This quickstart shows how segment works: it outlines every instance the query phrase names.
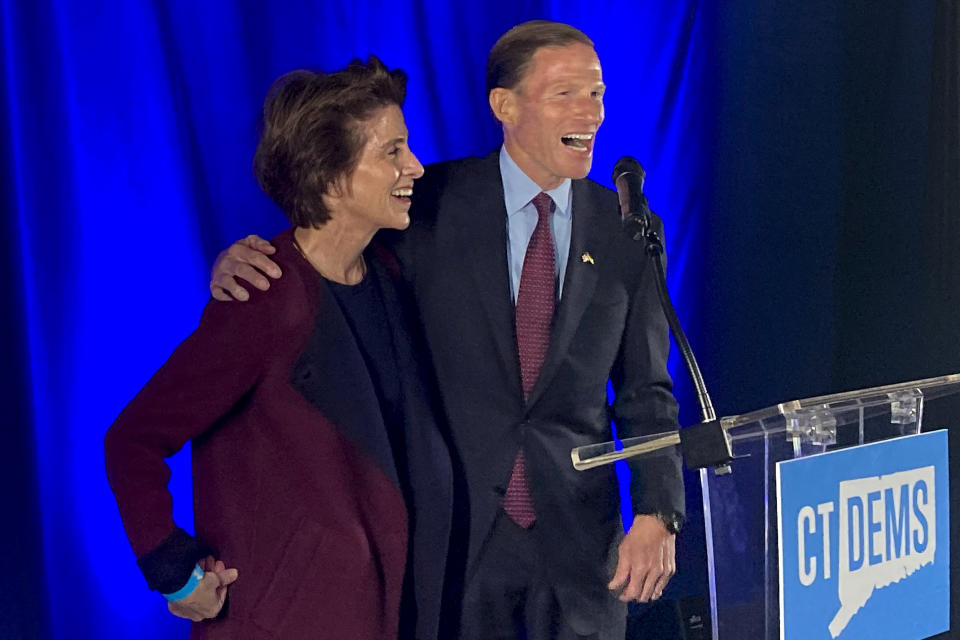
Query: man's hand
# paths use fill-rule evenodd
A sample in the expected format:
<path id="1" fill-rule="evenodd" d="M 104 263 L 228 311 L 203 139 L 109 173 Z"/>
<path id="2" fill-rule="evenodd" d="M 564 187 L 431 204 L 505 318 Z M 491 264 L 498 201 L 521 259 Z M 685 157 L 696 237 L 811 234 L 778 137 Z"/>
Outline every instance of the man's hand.
<path id="1" fill-rule="evenodd" d="M 189 619 L 194 622 L 216 617 L 223 607 L 227 594 L 227 587 L 238 579 L 238 571 L 234 568 L 227 569 L 223 562 L 209 556 L 198 562 L 205 573 L 201 581 L 190 595 L 178 601 L 168 603 L 168 610 L 176 616 Z"/>
<path id="2" fill-rule="evenodd" d="M 239 284 L 235 278 L 243 279 L 261 290 L 267 290 L 270 284 L 264 273 L 275 279 L 281 277 L 281 269 L 266 255 L 272 255 L 277 250 L 270 243 L 256 235 L 251 235 L 236 242 L 218 255 L 211 270 L 210 292 L 215 299 L 223 301 L 237 300 L 244 301 L 250 298 L 247 290 Z"/>
<path id="3" fill-rule="evenodd" d="M 625 603 L 634 600 L 642 602 L 658 599 L 675 571 L 675 535 L 669 533 L 661 520 L 654 515 L 637 515 L 632 526 L 618 549 L 618 564 L 613 578 L 607 587 L 612 591 L 623 590 L 618 598 Z"/>

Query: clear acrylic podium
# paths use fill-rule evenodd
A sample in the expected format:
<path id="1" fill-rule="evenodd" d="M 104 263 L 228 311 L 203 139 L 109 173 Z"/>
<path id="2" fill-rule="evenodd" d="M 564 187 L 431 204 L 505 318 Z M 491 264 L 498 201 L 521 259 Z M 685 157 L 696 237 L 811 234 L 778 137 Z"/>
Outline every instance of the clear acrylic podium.
<path id="1" fill-rule="evenodd" d="M 777 462 L 921 432 L 924 403 L 960 393 L 960 374 L 939 377 L 782 403 L 759 411 L 720 419 L 734 457 L 727 465 L 700 470 L 703 497 L 710 592 L 712 639 L 717 640 L 779 640 L 780 628 L 776 471 Z M 577 448 L 571 454 L 575 467 L 582 470 L 629 457 L 659 455 L 681 445 L 678 432 L 625 440 L 620 445 L 611 442 Z"/>

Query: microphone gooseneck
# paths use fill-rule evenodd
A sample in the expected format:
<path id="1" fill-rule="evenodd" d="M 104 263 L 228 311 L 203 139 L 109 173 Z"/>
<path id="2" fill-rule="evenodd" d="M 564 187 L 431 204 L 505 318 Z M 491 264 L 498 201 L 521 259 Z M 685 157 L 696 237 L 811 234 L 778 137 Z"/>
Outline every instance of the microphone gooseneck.
<path id="1" fill-rule="evenodd" d="M 623 227 L 633 240 L 645 243 L 646 253 L 654 264 L 658 294 L 664 314 L 695 387 L 703 422 L 716 421 L 716 415 L 698 364 L 680 323 L 668 293 L 663 258 L 664 248 L 663 241 L 653 221 L 653 216 L 646 198 L 642 192 L 645 173 L 638 161 L 630 156 L 624 156 L 615 165 L 613 179 L 619 197 Z"/>

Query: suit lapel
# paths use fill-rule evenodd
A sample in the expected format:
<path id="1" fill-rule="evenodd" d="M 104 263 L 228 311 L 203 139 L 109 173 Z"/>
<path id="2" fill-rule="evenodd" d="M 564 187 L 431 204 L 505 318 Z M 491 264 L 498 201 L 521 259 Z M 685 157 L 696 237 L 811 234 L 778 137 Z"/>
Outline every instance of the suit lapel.
<path id="1" fill-rule="evenodd" d="M 499 169 L 499 154 L 493 153 L 483 159 L 475 180 L 471 180 L 469 186 L 458 190 L 454 195 L 453 208 L 456 212 L 464 258 L 475 282 L 472 292 L 464 291 L 464 295 L 474 294 L 485 311 L 497 353 L 498 361 L 502 363 L 507 384 L 520 391 L 521 385 L 515 334 L 514 305 L 512 301 L 506 253 L 507 239 L 507 222 L 502 180 Z"/>
<path id="2" fill-rule="evenodd" d="M 395 484 L 399 483 L 393 456 L 374 386 L 356 339 L 334 295 L 325 280 L 318 278 L 319 298 L 315 327 L 291 374 L 291 384 L 347 438 L 376 463 Z"/>
<path id="3" fill-rule="evenodd" d="M 596 257 L 601 254 L 606 243 L 604 235 L 598 232 L 603 226 L 595 221 L 597 216 L 603 213 L 596 210 L 588 192 L 589 183 L 575 179 L 572 183 L 572 233 L 561 299 L 552 331 L 549 349 L 536 383 L 529 396 L 528 406 L 532 406 L 547 388 L 567 353 L 570 343 L 593 296 L 598 277 L 598 270 L 595 264 L 580 260 L 584 252 Z"/>

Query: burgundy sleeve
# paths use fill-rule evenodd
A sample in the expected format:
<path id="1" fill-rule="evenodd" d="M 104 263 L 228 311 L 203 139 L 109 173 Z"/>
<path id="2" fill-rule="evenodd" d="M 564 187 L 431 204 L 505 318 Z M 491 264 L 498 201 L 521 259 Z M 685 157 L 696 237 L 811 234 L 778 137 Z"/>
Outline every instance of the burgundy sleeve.
<path id="1" fill-rule="evenodd" d="M 173 523 L 172 497 L 167 488 L 171 472 L 165 460 L 181 449 L 186 443 L 207 431 L 255 386 L 274 345 L 282 297 L 276 292 L 269 295 L 253 290 L 250 301 L 244 303 L 209 301 L 198 327 L 177 349 L 122 412 L 107 432 L 105 439 L 106 470 L 129 541 L 151 588 L 168 594 L 183 586 L 196 560 L 206 555 L 206 548 Z"/>

